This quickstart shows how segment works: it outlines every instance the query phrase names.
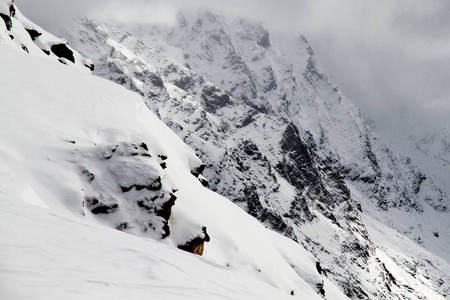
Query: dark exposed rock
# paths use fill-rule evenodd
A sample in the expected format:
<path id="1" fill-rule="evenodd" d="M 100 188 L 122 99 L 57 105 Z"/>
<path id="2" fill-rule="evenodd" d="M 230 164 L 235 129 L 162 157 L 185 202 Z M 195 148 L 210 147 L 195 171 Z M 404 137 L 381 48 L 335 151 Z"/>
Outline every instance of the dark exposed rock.
<path id="1" fill-rule="evenodd" d="M 202 256 L 204 249 L 204 243 L 210 241 L 210 238 L 205 227 L 202 228 L 203 233 L 203 237 L 197 237 L 183 245 L 179 245 L 178 248 L 185 251 L 198 255 Z"/>
<path id="2" fill-rule="evenodd" d="M 381 263 L 381 265 L 385 273 L 387 278 L 387 282 L 390 284 L 392 284 L 397 285 L 397 281 L 395 277 L 393 275 L 386 267 L 384 263 Z"/>
<path id="3" fill-rule="evenodd" d="M 192 170 L 191 169 L 191 174 L 195 176 L 195 177 L 199 177 L 199 175 L 201 175 L 205 169 L 206 165 L 204 164 L 202 164 L 196 168 Z"/>
<path id="4" fill-rule="evenodd" d="M 114 212 L 118 208 L 118 204 L 115 204 L 110 206 L 104 205 L 100 205 L 92 209 L 91 212 L 94 214 L 108 214 Z"/>
<path id="5" fill-rule="evenodd" d="M 146 197 L 143 198 L 145 199 L 138 200 L 137 203 L 139 207 L 147 209 L 149 211 L 150 211 L 154 210 L 154 206 L 153 202 L 159 197 L 156 195 L 149 199 Z"/>
<path id="6" fill-rule="evenodd" d="M 362 207 L 360 203 L 358 203 L 357 202 L 356 207 L 360 212 L 362 212 Z"/>
<path id="7" fill-rule="evenodd" d="M 315 56 L 311 55 L 308 59 L 306 68 L 303 74 L 304 77 L 312 87 L 316 87 L 318 82 L 322 82 L 327 80 L 327 79 L 326 75 L 321 72 L 317 66 L 317 62 Z"/>
<path id="8" fill-rule="evenodd" d="M 93 181 L 95 177 L 94 174 L 93 174 L 86 169 L 85 168 L 82 172 L 82 174 L 86 176 L 89 182 L 92 182 Z"/>
<path id="9" fill-rule="evenodd" d="M 256 144 L 249 140 L 246 140 L 239 145 L 239 146 L 248 156 L 252 156 L 255 160 L 263 158 L 262 157 L 262 155 L 258 148 Z"/>
<path id="10" fill-rule="evenodd" d="M 116 225 L 116 229 L 121 231 L 128 228 L 129 226 L 130 225 L 126 222 L 124 222 L 122 223 L 117 226 Z"/>
<path id="11" fill-rule="evenodd" d="M 312 221 L 313 220 L 315 216 L 311 212 L 307 203 L 303 196 L 300 195 L 295 198 L 291 203 L 291 205 L 288 217 L 294 220 L 294 222 L 298 224 L 302 222 L 308 221 Z"/>
<path id="12" fill-rule="evenodd" d="M 198 179 L 200 182 L 204 187 L 208 187 L 209 185 L 209 181 L 205 178 L 203 176 L 199 176 Z"/>
<path id="13" fill-rule="evenodd" d="M 140 147 L 147 151 L 149 150 L 147 144 L 143 142 L 140 144 Z"/>
<path id="14" fill-rule="evenodd" d="M 267 30 L 263 30 L 262 33 L 261 37 L 257 40 L 257 44 L 267 49 L 268 48 L 271 46 L 270 40 L 269 33 Z"/>
<path id="15" fill-rule="evenodd" d="M 13 4 L 11 4 L 9 8 L 10 16 L 11 17 L 15 17 L 16 11 L 16 10 Z"/>
<path id="16" fill-rule="evenodd" d="M 5 24 L 8 31 L 10 31 L 12 28 L 12 21 L 10 17 L 11 16 L 6 15 L 2 13 L 0 13 L 0 16 L 3 20 Z"/>
<path id="17" fill-rule="evenodd" d="M 362 245 L 362 244 L 355 241 L 353 242 L 345 242 L 342 244 L 343 252 L 349 252 L 354 254 L 355 256 L 365 258 L 369 258 L 370 256 L 370 249 L 369 245 Z"/>
<path id="18" fill-rule="evenodd" d="M 42 35 L 43 34 L 34 29 L 26 29 L 26 30 L 30 36 L 33 41 L 38 37 Z"/>
<path id="19" fill-rule="evenodd" d="M 316 268 L 319 274 L 322 274 L 322 268 L 320 264 L 320 262 L 316 262 Z"/>
<path id="20" fill-rule="evenodd" d="M 165 220 L 168 221 L 171 214 L 171 209 L 173 205 L 174 205 L 177 198 L 174 194 L 172 194 L 171 192 L 170 197 L 167 201 L 163 203 L 161 207 L 156 209 L 155 210 L 156 215 L 160 216 L 161 217 Z"/>
<path id="21" fill-rule="evenodd" d="M 325 295 L 324 282 L 323 279 L 321 283 L 317 283 L 316 286 L 318 291 L 317 293 L 321 295 L 323 298 Z"/>
<path id="22" fill-rule="evenodd" d="M 292 124 L 288 126 L 283 134 L 283 138 L 280 145 L 282 151 L 287 154 L 287 159 L 285 156 L 284 160 L 277 164 L 275 167 L 280 174 L 294 186 L 301 191 L 305 189 L 305 184 L 312 186 L 316 186 L 320 184 L 319 176 L 313 167 L 313 163 L 307 148 L 300 138 L 298 129 Z M 289 157 L 290 161 L 287 160 Z"/>
<path id="23" fill-rule="evenodd" d="M 86 206 L 90 209 L 93 214 L 109 214 L 115 212 L 119 207 L 120 206 L 116 203 L 111 204 L 107 204 L 100 202 L 97 198 L 93 198 L 87 197 L 85 199 Z"/>
<path id="24" fill-rule="evenodd" d="M 229 95 L 225 92 L 212 85 L 205 85 L 202 91 L 202 97 L 201 97 L 205 105 L 205 107 L 208 111 L 213 112 L 214 112 L 220 108 L 232 103 Z"/>
<path id="25" fill-rule="evenodd" d="M 242 121 L 242 124 L 239 126 L 237 127 L 245 127 L 250 124 L 255 120 L 254 118 L 258 113 L 257 111 L 252 109 L 252 111 L 251 109 L 247 115 L 246 115 Z"/>
<path id="26" fill-rule="evenodd" d="M 91 63 L 89 64 L 85 64 L 85 68 L 86 66 L 89 70 L 94 71 L 95 66 L 93 65 L 95 64 Z"/>
<path id="27" fill-rule="evenodd" d="M 287 225 L 284 221 L 282 217 L 274 212 L 264 208 L 264 209 L 258 212 L 258 214 L 257 218 L 263 223 L 268 225 L 268 227 L 281 233 L 285 233 L 288 226 Z"/>
<path id="28" fill-rule="evenodd" d="M 264 72 L 262 72 L 265 76 L 264 83 L 263 92 L 266 93 L 273 90 L 276 90 L 278 86 L 277 83 L 275 75 L 273 70 L 272 67 L 268 66 L 261 70 Z"/>
<path id="29" fill-rule="evenodd" d="M 378 160 L 374 152 L 373 152 L 371 143 L 369 138 L 366 134 L 365 141 L 365 154 L 368 159 L 369 160 L 373 170 L 378 174 L 379 172 L 380 166 L 379 168 Z"/>
<path id="30" fill-rule="evenodd" d="M 342 288 L 345 295 L 352 299 L 371 299 L 365 291 L 361 289 L 361 287 L 357 285 L 354 285 L 350 283 L 347 283 L 343 282 L 345 283 L 340 283 L 341 288 Z"/>
<path id="31" fill-rule="evenodd" d="M 190 89 L 195 83 L 194 84 L 194 79 L 190 76 L 183 76 L 173 81 L 173 84 L 179 88 L 183 90 L 190 90 Z M 158 80 L 156 83 L 162 86 L 162 79 L 159 83 Z"/>
<path id="32" fill-rule="evenodd" d="M 420 171 L 414 179 L 413 184 L 413 192 L 416 194 L 418 194 L 420 191 L 421 184 L 427 179 L 427 176 L 421 172 Z"/>
<path id="33" fill-rule="evenodd" d="M 263 207 L 260 202 L 259 195 L 258 195 L 256 186 L 252 185 L 250 186 L 246 186 L 244 190 L 243 191 L 244 196 L 242 200 L 246 201 L 247 205 L 247 212 L 251 215 L 255 217 L 259 217 L 259 212 L 263 210 Z M 239 199 L 235 199 L 235 201 L 239 201 Z"/>
<path id="34" fill-rule="evenodd" d="M 73 51 L 69 49 L 67 45 L 63 43 L 59 44 L 55 44 L 51 46 L 51 51 L 57 56 L 61 58 L 64 58 L 72 62 L 73 63 L 75 63 L 75 59 L 73 53 Z"/>
<path id="35" fill-rule="evenodd" d="M 121 186 L 122 192 L 124 193 L 128 192 L 133 188 L 135 188 L 137 190 L 148 189 L 146 190 L 155 191 L 161 189 L 161 177 L 158 176 L 158 177 L 153 180 L 154 181 L 147 185 L 136 184 L 128 186 Z"/>
<path id="36" fill-rule="evenodd" d="M 163 81 L 160 76 L 159 76 L 155 74 L 151 74 L 150 77 L 151 82 L 154 86 L 162 88 L 163 86 L 164 88 L 164 84 Z"/>

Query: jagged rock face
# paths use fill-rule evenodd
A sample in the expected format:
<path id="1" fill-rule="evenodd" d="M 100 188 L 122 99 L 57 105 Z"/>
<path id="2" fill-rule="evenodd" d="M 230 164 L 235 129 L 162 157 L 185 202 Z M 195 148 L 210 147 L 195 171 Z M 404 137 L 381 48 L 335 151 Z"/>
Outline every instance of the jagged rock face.
<path id="1" fill-rule="evenodd" d="M 89 20 L 82 20 L 79 26 L 80 30 L 69 35 L 72 44 L 95 61 L 97 75 L 113 80 L 142 95 L 151 109 L 189 145 L 195 150 L 206 166 L 204 170 L 195 171 L 197 177 L 202 171 L 211 189 L 227 197 L 267 226 L 297 241 L 319 258 L 326 273 L 342 287 L 349 296 L 355 298 L 390 297 L 394 294 L 417 295 L 415 291 L 405 289 L 400 282 L 388 281 L 388 270 L 382 266 L 350 193 L 349 187 L 365 195 L 357 199 L 360 209 L 364 211 L 365 205 L 361 199 L 370 199 L 383 209 L 401 206 L 418 211 L 412 203 L 416 203 L 418 196 L 414 196 L 423 178 L 414 166 L 403 164 L 403 159 L 395 156 L 381 144 L 373 142 L 376 138 L 355 107 L 350 104 L 328 80 L 318 67 L 311 49 L 303 38 L 297 40 L 295 60 L 288 63 L 279 56 L 274 59 L 278 64 L 268 64 L 267 60 L 276 46 L 283 48 L 287 45 L 273 42 L 266 29 L 242 21 L 238 24 L 243 30 L 231 31 L 217 22 L 218 17 L 207 13 L 193 23 L 183 18 L 177 30 L 167 33 L 160 29 L 147 29 L 158 38 L 147 37 L 146 42 L 158 47 L 151 47 L 130 35 Z M 181 64 L 164 54 L 164 49 L 173 47 L 182 51 Z M 389 190 L 391 186 L 400 187 L 405 193 Z M 194 46 L 186 40 L 193 36 L 198 43 Z M 232 44 L 238 39 L 249 42 L 241 45 Z M 386 285 L 395 285 L 391 292 L 387 291 Z M 387 205 L 378 204 L 381 198 Z"/>
<path id="2" fill-rule="evenodd" d="M 358 205 L 369 214 L 416 241 L 432 234 L 436 227 L 446 227 L 445 209 L 450 205 L 450 196 L 435 184 L 433 179 L 415 166 L 410 159 L 387 148 L 375 135 L 371 122 L 365 119 L 358 110 L 338 89 L 330 80 L 318 63 L 313 51 L 304 37 L 272 35 L 264 27 L 245 20 L 231 20 L 209 12 L 189 17 L 180 16 L 179 25 L 169 30 L 160 28 L 137 33 L 145 42 L 178 54 L 177 59 L 194 71 L 229 93 L 237 100 L 248 104 L 258 111 L 284 118 L 294 124 L 299 130 L 299 136 L 313 148 L 316 158 L 322 164 L 339 170 Z M 430 242 L 426 248 L 437 254 L 450 258 L 450 252 L 443 247 Z M 394 214 L 412 213 L 414 221 L 388 217 L 387 210 Z M 429 220 L 435 218 L 422 213 L 429 209 L 437 211 L 444 222 Z M 262 36 L 270 43 L 260 43 Z M 445 239 L 450 240 L 450 231 Z M 417 230 L 410 230 L 411 225 Z M 161 38 L 166 44 L 160 43 Z M 437 245 L 439 250 L 434 252 Z"/>
<path id="3" fill-rule="evenodd" d="M 165 36 L 168 44 L 182 52 L 184 61 L 194 71 L 200 74 L 239 100 L 245 102 L 261 112 L 265 112 L 291 120 L 300 130 L 300 136 L 304 138 L 311 136 L 316 146 L 316 153 L 340 170 L 347 180 L 354 182 L 366 194 L 378 202 L 380 208 L 403 207 L 408 210 L 420 210 L 420 203 L 429 197 L 418 196 L 418 189 L 428 179 L 404 158 L 395 155 L 377 141 L 369 124 L 360 114 L 359 110 L 346 99 L 320 68 L 312 50 L 304 37 L 295 38 L 279 36 L 270 36 L 267 30 L 261 26 L 244 20 L 233 22 L 211 13 L 206 13 L 196 19 L 188 20 L 184 17 L 180 25 Z M 189 43 L 193 39 L 197 43 Z"/>

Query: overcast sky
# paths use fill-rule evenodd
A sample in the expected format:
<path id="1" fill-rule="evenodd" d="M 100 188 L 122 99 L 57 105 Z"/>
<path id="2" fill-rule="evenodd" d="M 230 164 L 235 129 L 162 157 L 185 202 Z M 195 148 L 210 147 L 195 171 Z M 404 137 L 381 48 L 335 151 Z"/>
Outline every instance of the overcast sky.
<path id="1" fill-rule="evenodd" d="M 57 0 L 16 0 L 15 2 L 25 15 L 50 31 L 56 30 L 58 23 L 77 12 L 94 14 L 107 18 L 117 18 L 123 21 L 136 19 L 142 22 L 170 22 L 174 20 L 176 8 L 185 5 L 196 7 L 207 7 L 229 14 L 250 17 L 264 22 L 270 29 L 302 33 L 306 36 L 315 51 L 321 65 L 326 69 L 342 91 L 358 105 L 364 113 L 377 122 L 382 129 L 402 124 L 407 121 L 411 123 L 410 114 L 419 111 L 433 119 L 449 119 L 450 103 L 450 0 L 379 0 L 375 1 L 341 0 L 221 0 L 167 1 L 157 0 L 81 0 L 77 1 Z"/>

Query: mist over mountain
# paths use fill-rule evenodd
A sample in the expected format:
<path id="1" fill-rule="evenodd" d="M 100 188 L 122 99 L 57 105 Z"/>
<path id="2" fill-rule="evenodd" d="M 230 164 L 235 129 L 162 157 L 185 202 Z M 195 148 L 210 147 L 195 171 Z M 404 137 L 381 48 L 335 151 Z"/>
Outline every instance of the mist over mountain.
<path id="1" fill-rule="evenodd" d="M 356 102 L 368 117 L 376 121 L 380 130 L 385 134 L 404 123 L 413 124 L 415 119 L 405 119 L 409 112 L 430 108 L 437 100 L 449 106 L 449 89 L 446 82 L 449 77 L 449 63 L 448 44 L 449 31 L 448 20 L 449 4 L 445 1 L 430 1 L 425 4 L 421 1 L 384 1 L 357 3 L 350 1 L 288 1 L 204 1 L 198 0 L 189 2 L 190 9 L 207 8 L 218 11 L 223 14 L 249 18 L 262 23 L 272 30 L 304 34 L 312 45 L 318 58 L 330 73 L 333 79 L 349 98 Z M 75 12 L 94 17 L 105 16 L 124 22 L 136 20 L 142 23 L 175 23 L 177 9 L 186 6 L 183 1 L 147 1 L 133 0 L 124 5 L 119 1 L 46 1 L 46 9 L 39 9 L 39 4 L 30 0 L 18 0 L 17 2 L 31 19 L 57 34 L 58 25 Z M 438 108 L 432 114 L 439 113 Z"/>

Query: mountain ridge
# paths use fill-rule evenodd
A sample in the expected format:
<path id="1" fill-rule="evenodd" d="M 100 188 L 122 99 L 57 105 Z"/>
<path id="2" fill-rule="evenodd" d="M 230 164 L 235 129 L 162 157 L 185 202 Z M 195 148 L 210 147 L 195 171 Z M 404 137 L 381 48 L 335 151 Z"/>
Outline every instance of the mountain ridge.
<path id="1" fill-rule="evenodd" d="M 200 156 L 201 160 L 148 111 L 139 97 L 97 78 L 80 77 L 61 65 L 55 66 L 4 51 L 4 63 L 17 84 L 6 86 L 11 79 L 5 77 L 4 122 L 17 124 L 11 117 L 19 116 L 24 123 L 9 134 L 3 133 L 4 149 L 1 159 L 4 167 L 16 163 L 18 169 L 7 168 L 1 175 L 6 182 L 23 183 L 32 189 L 15 191 L 14 187 L 2 187 L 0 196 L 34 203 L 52 209 L 59 207 L 65 211 L 125 232 L 151 237 L 177 247 L 186 246 L 197 238 L 205 243 L 205 257 L 208 261 L 240 272 L 276 287 L 286 296 L 315 295 L 326 291 L 325 297 L 345 297 L 334 290 L 334 286 L 327 278 L 339 285 L 346 295 L 353 298 L 436 298 L 447 295 L 448 264 L 424 249 L 436 246 L 435 252 L 445 255 L 446 223 L 438 224 L 446 213 L 440 206 L 445 200 L 433 183 L 405 158 L 395 154 L 379 142 L 358 110 L 343 96 L 322 71 L 304 37 L 296 38 L 300 55 L 289 65 L 289 57 L 276 50 L 281 45 L 287 49 L 292 45 L 281 43 L 264 27 L 241 19 L 237 24 L 209 12 L 195 20 L 185 18 L 176 29 L 146 28 L 137 37 L 85 18 L 66 33 L 70 44 L 95 61 L 94 73 L 120 84 L 142 96 L 147 106 Z M 3 41 L 22 52 L 20 40 L 26 41 L 37 55 L 46 57 L 47 53 L 33 41 L 33 34 L 10 36 L 7 32 L 30 27 L 25 19 L 13 18 L 10 30 L 7 22 L 0 33 Z M 291 238 L 315 256 L 308 254 L 302 247 L 267 230 L 222 197 L 202 187 L 203 184 L 227 197 L 266 226 Z M 50 58 L 85 72 L 94 68 L 84 58 L 62 59 L 55 51 Z M 34 161 L 25 155 L 22 138 L 27 131 L 37 133 L 42 139 L 30 139 L 28 145 L 35 145 Z M 25 109 L 8 110 L 28 101 L 23 94 L 32 89 L 36 99 L 46 99 L 41 107 L 29 102 Z M 36 75 L 38 67 L 48 70 L 56 85 L 40 84 Z M 29 61 L 28 73 L 21 77 L 13 69 L 13 63 Z M 12 1 L 3 1 L 2 12 L 11 12 Z M 39 115 L 33 127 L 23 116 Z M 61 185 L 42 184 L 59 176 Z M 377 230 L 383 223 L 398 231 Z M 177 60 L 165 54 L 165 47 L 170 47 Z M 31 86 L 24 88 L 20 83 L 25 77 Z M 203 41 L 192 46 L 185 39 Z M 203 62 L 196 67 L 195 54 Z M 60 121 L 50 114 L 58 110 Z M 71 108 L 74 116 L 64 117 Z M 407 244 L 409 251 L 398 251 Z M 194 69 L 199 66 L 211 74 Z M 59 129 L 55 131 L 53 121 L 57 121 Z M 8 98 L 17 100 L 10 105 Z"/>
<path id="2" fill-rule="evenodd" d="M 271 172 L 279 174 L 284 173 L 284 176 L 274 176 L 281 181 L 280 187 L 283 192 L 290 191 L 288 199 L 294 197 L 296 188 L 292 188 L 288 174 L 295 174 L 291 168 L 295 163 L 285 164 L 289 169 L 284 169 L 272 163 L 272 170 L 261 171 L 267 163 L 263 159 L 283 161 L 273 157 L 273 153 L 280 150 L 273 150 L 273 145 L 285 150 L 285 156 L 294 155 L 296 161 L 302 162 L 302 155 L 295 157 L 295 149 L 282 145 L 282 131 L 275 134 L 281 137 L 275 142 L 266 136 L 274 136 L 279 125 L 271 126 L 269 121 L 279 118 L 266 113 L 274 110 L 270 108 L 260 110 L 260 106 L 253 103 L 250 110 L 244 108 L 231 98 L 219 88 L 214 88 L 202 78 L 192 73 L 193 66 L 185 58 L 181 64 L 165 56 L 164 51 L 167 46 L 160 28 L 145 28 L 146 32 L 139 32 L 141 40 L 134 38 L 132 33 L 122 33 L 118 30 L 109 28 L 84 18 L 81 25 L 80 33 L 74 32 L 67 32 L 67 36 L 71 36 L 71 41 L 86 53 L 94 54 L 94 60 L 101 63 L 97 74 L 125 85 L 152 100 L 148 105 L 186 142 L 197 151 L 202 159 L 207 165 L 203 175 L 209 180 L 210 188 L 232 199 L 243 208 L 271 228 L 282 232 L 286 235 L 300 242 L 308 249 L 319 256 L 319 260 L 327 264 L 336 266 L 336 259 L 340 254 L 342 250 L 336 251 L 335 258 L 328 262 L 329 250 L 324 250 L 318 237 L 311 239 L 308 235 L 316 236 L 316 229 L 309 227 L 310 232 L 306 234 L 297 228 L 295 223 L 303 224 L 303 228 L 308 228 L 306 221 L 311 221 L 311 216 L 319 214 L 326 217 L 323 221 L 320 217 L 318 222 L 325 222 L 326 227 L 342 222 L 347 223 L 348 228 L 361 232 L 361 240 L 356 239 L 354 244 L 341 242 L 333 249 L 346 249 L 354 254 L 359 253 L 362 262 L 375 251 L 361 222 L 358 215 L 357 207 L 364 211 L 365 197 L 354 197 L 360 201 L 356 205 L 350 202 L 350 210 L 343 207 L 336 207 L 332 202 L 322 205 L 315 203 L 306 204 L 305 199 L 317 198 L 308 196 L 290 201 L 276 199 L 286 199 L 286 195 L 273 198 L 274 193 L 267 189 L 267 184 L 273 176 Z M 318 138 L 300 127 L 300 131 L 288 130 L 290 136 L 301 134 L 303 139 L 299 137 L 300 143 L 297 147 L 306 141 L 307 149 L 311 149 L 315 153 L 314 173 L 319 170 L 321 181 L 328 177 L 335 179 L 327 181 L 331 184 L 326 188 L 318 188 L 322 193 L 334 185 L 334 195 L 338 195 L 337 190 L 341 190 L 342 196 L 348 192 L 346 185 L 355 191 L 351 193 L 357 195 L 361 187 L 355 187 L 355 180 L 348 182 L 348 174 L 342 177 L 342 167 L 334 157 L 327 154 L 326 142 L 315 142 Z M 356 179 L 361 178 L 363 191 L 371 190 L 375 185 L 370 178 L 377 176 L 375 170 L 378 162 L 374 158 L 370 143 L 366 146 L 371 137 L 364 135 L 361 142 L 364 155 L 367 159 L 363 164 L 371 167 L 372 173 L 362 176 L 356 172 L 354 167 L 346 168 L 357 175 Z M 360 282 L 357 278 L 347 274 L 347 278 L 338 282 L 345 287 L 347 295 L 354 296 L 369 297 L 363 289 L 358 290 Z M 324 74 L 315 79 L 314 74 L 319 74 L 315 71 L 317 64 L 311 59 L 306 59 L 304 65 L 307 69 L 308 85 L 313 80 L 327 80 Z M 159 91 L 166 89 L 172 100 L 168 100 L 165 92 L 162 100 L 155 99 L 155 86 L 153 82 L 156 77 L 161 78 L 155 81 L 163 84 L 156 85 Z M 270 213 L 266 206 L 284 208 L 284 213 Z M 362 120 L 358 109 L 353 109 L 355 115 L 360 118 L 358 122 L 362 128 L 366 128 L 366 122 Z M 347 214 L 351 211 L 356 215 L 350 221 L 338 220 Z M 241 117 L 238 125 L 231 125 L 236 119 L 235 115 L 242 115 L 242 111 L 250 111 Z M 171 39 L 176 36 L 194 40 L 188 34 L 172 33 Z M 400 204 L 414 211 L 415 201 Z M 420 173 L 413 167 L 405 167 L 413 170 L 414 177 L 405 176 L 410 180 L 416 176 L 420 177 Z M 231 146 L 231 150 L 221 150 L 220 143 L 225 142 Z M 186 56 L 180 51 L 172 50 L 167 52 L 176 53 L 178 58 Z M 106 46 L 106 51 L 92 50 L 100 45 Z M 146 74 L 148 78 L 142 75 L 144 68 L 151 71 L 152 75 Z M 293 224 L 294 231 L 282 223 L 287 221 Z M 362 225 L 361 229 L 352 228 L 351 222 Z M 381 273 L 386 272 L 380 264 L 375 263 L 375 269 L 380 268 Z M 206 41 L 227 40 L 223 37 L 215 37 Z M 289 221 L 289 211 L 295 216 L 292 220 L 300 218 L 296 221 Z M 387 201 L 387 206 L 397 206 L 394 201 Z M 340 95 L 336 100 L 337 105 L 344 101 Z M 399 164 L 398 159 L 391 159 L 391 165 Z M 97 40 L 98 44 L 90 45 L 88 40 Z M 154 36 L 144 36 L 149 32 L 158 32 Z M 257 183 L 258 178 L 266 178 L 264 183 Z M 345 268 L 342 263 L 342 270 L 340 275 L 333 274 L 333 276 L 342 276 Z M 310 48 L 305 45 L 304 49 L 309 49 L 307 55 L 313 54 Z M 331 86 L 331 92 L 337 93 L 335 86 Z M 380 208 L 378 200 L 375 204 L 375 210 Z M 402 157 L 400 164 L 404 168 L 403 162 L 407 159 Z M 196 22 L 202 24 L 211 18 L 207 16 L 203 22 Z M 203 61 L 208 61 L 212 54 L 210 53 Z M 389 154 L 388 149 L 381 145 L 382 149 Z M 230 104 L 234 105 L 236 109 L 230 109 Z M 262 162 L 255 164 L 251 162 L 255 160 Z M 149 39 L 151 47 L 145 44 Z M 219 164 L 218 168 L 214 168 L 214 164 Z M 114 72 L 118 67 L 121 72 Z M 139 79 L 139 84 L 132 81 Z M 241 192 L 236 193 L 236 186 Z M 221 177 L 222 171 L 227 175 Z M 406 176 L 403 170 L 400 175 Z M 199 55 L 202 51 L 194 51 Z M 103 41 L 97 38 L 103 36 Z M 221 74 L 216 70 L 214 74 Z M 351 282 L 355 285 L 349 284 L 344 282 Z M 211 121 L 204 122 L 205 118 Z M 299 38 L 304 43 L 305 39 Z M 369 206 L 369 211 L 374 208 Z M 120 54 L 121 51 L 128 54 Z M 239 70 L 246 68 L 234 68 Z M 253 90 L 250 84 L 249 90 Z M 214 91 L 211 98 L 211 90 Z M 335 105 L 332 101 L 329 105 Z M 285 128 L 297 128 L 289 126 Z M 269 130 L 269 134 L 263 132 Z M 372 290 L 371 294 L 377 294 Z M 312 206 L 314 211 L 311 215 Z M 320 146 L 322 150 L 317 151 Z"/>

